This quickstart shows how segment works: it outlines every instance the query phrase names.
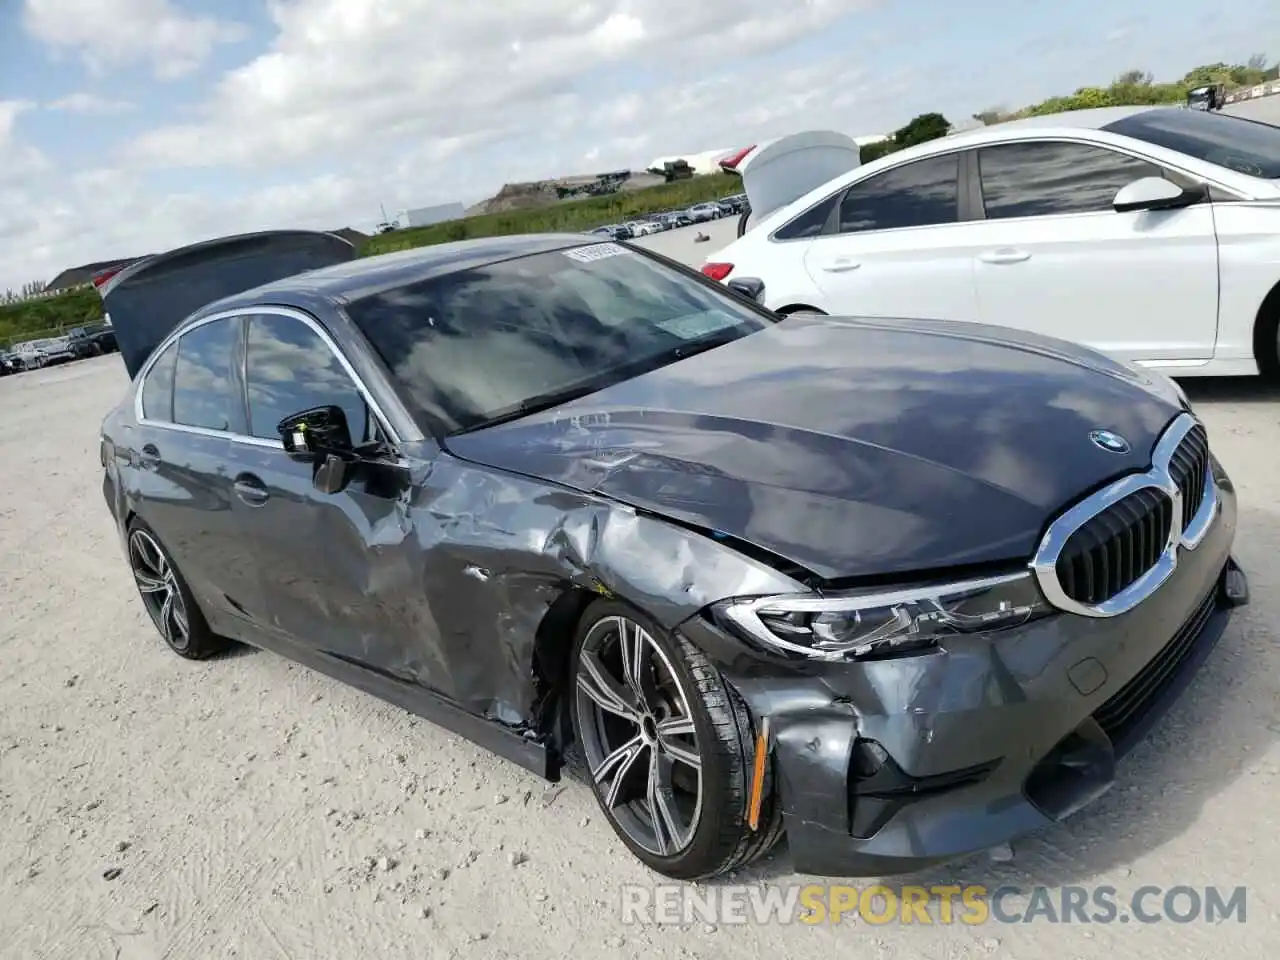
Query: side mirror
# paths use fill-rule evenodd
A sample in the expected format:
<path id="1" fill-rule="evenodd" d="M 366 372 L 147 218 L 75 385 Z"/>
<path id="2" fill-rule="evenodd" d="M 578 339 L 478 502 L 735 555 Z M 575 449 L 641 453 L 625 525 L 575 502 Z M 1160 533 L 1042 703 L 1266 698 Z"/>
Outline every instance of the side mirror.
<path id="1" fill-rule="evenodd" d="M 276 426 L 285 450 L 290 454 L 314 460 L 332 454 L 344 459 L 353 456 L 353 444 L 344 411 L 338 406 L 330 405 L 308 409 L 285 418 Z"/>
<path id="2" fill-rule="evenodd" d="M 743 277 L 729 280 L 725 285 L 741 295 L 758 302 L 762 302 L 766 286 L 762 280 L 752 277 Z"/>
<path id="3" fill-rule="evenodd" d="M 1207 198 L 1207 189 L 1201 184 L 1185 189 L 1162 177 L 1151 176 L 1139 179 L 1120 189 L 1113 201 L 1113 207 L 1118 212 L 1152 211 L 1173 209 L 1190 206 Z"/>
<path id="4" fill-rule="evenodd" d="M 277 426 L 285 450 L 291 455 L 314 463 L 313 486 L 324 494 L 336 494 L 345 488 L 349 483 L 356 458 L 348 424 L 343 410 L 337 406 L 330 405 L 309 409 L 284 418 Z"/>

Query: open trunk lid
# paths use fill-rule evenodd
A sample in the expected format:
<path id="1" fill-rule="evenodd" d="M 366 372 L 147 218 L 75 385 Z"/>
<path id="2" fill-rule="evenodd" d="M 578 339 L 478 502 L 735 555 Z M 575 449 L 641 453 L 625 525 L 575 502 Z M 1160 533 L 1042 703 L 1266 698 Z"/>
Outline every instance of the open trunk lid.
<path id="1" fill-rule="evenodd" d="M 130 378 L 134 378 L 151 353 L 178 323 L 208 303 L 290 276 L 354 259 L 358 253 L 350 242 L 334 234 L 309 231 L 270 231 L 212 239 L 144 258 L 115 271 L 105 272 L 93 277 Z"/>
<path id="2" fill-rule="evenodd" d="M 741 175 L 750 210 L 745 229 L 825 183 L 860 166 L 860 148 L 852 137 L 833 131 L 806 131 L 758 144 L 720 161 L 721 170 Z"/>

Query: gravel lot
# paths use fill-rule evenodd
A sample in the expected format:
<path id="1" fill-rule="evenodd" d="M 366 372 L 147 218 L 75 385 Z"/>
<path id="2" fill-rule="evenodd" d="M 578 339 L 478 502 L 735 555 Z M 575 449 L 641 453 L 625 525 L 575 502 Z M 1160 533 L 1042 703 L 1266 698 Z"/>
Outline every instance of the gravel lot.
<path id="1" fill-rule="evenodd" d="M 1237 554 L 1251 578 L 1253 597 L 1186 696 L 1124 767 L 1115 789 L 1085 813 L 1018 848 L 1013 863 L 970 860 L 926 880 L 1018 885 L 1111 884 L 1122 899 L 1143 885 L 1248 886 L 1247 924 L 961 926 L 627 927 L 620 921 L 619 886 L 655 880 L 623 851 L 582 785 L 551 787 L 436 727 L 267 653 L 247 652 L 203 664 L 186 663 L 164 650 L 136 597 L 101 496 L 96 447 L 98 422 L 126 385 L 119 358 L 111 356 L 0 380 L 0 465 L 3 622 L 0 639 L 0 956 L 17 960 L 241 957 L 288 960 L 467 956 L 557 958 L 570 954 L 653 958 L 747 956 L 894 958 L 1033 957 L 1235 958 L 1280 944 L 1280 832 L 1274 799 L 1280 788 L 1280 472 L 1280 394 L 1244 381 L 1187 383 L 1221 458 L 1237 482 L 1243 511 Z M 733 234 L 732 220 L 710 226 L 713 243 L 692 244 L 692 228 L 645 241 L 696 263 Z M 793 882 L 783 849 L 740 880 Z"/>

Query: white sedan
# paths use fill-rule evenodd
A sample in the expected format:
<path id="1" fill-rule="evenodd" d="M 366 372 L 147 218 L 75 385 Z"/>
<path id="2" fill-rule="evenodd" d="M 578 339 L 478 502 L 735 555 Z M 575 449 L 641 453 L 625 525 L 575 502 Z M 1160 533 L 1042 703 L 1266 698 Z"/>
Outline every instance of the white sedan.
<path id="1" fill-rule="evenodd" d="M 703 265 L 705 275 L 753 291 L 773 311 L 977 321 L 1060 337 L 1174 376 L 1280 375 L 1280 127 L 1226 115 L 1172 108 L 1120 107 L 1031 118 L 944 137 L 861 166 L 852 140 L 830 133 L 801 134 L 758 147 L 738 163 L 753 210 L 745 233 Z"/>

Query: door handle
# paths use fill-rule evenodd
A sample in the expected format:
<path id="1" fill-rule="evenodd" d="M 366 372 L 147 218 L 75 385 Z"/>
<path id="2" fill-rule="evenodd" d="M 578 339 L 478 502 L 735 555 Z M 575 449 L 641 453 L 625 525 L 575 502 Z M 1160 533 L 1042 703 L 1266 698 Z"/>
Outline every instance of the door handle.
<path id="1" fill-rule="evenodd" d="M 233 488 L 237 496 L 244 502 L 252 506 L 260 506 L 268 500 L 270 495 L 264 483 L 254 475 L 246 473 L 242 473 L 235 478 Z"/>
<path id="2" fill-rule="evenodd" d="M 847 272 L 858 269 L 861 265 L 859 262 L 843 259 L 838 259 L 825 264 L 822 268 L 825 272 L 834 273 L 840 273 Z"/>
<path id="3" fill-rule="evenodd" d="M 1018 263 L 1028 261 L 1031 257 L 1030 252 L 1009 248 L 1003 248 L 981 254 L 979 258 L 982 262 L 999 265 Z"/>
<path id="4" fill-rule="evenodd" d="M 160 462 L 160 453 L 157 447 L 151 443 L 147 443 L 140 450 L 138 459 L 141 466 L 148 467 L 154 466 Z"/>

